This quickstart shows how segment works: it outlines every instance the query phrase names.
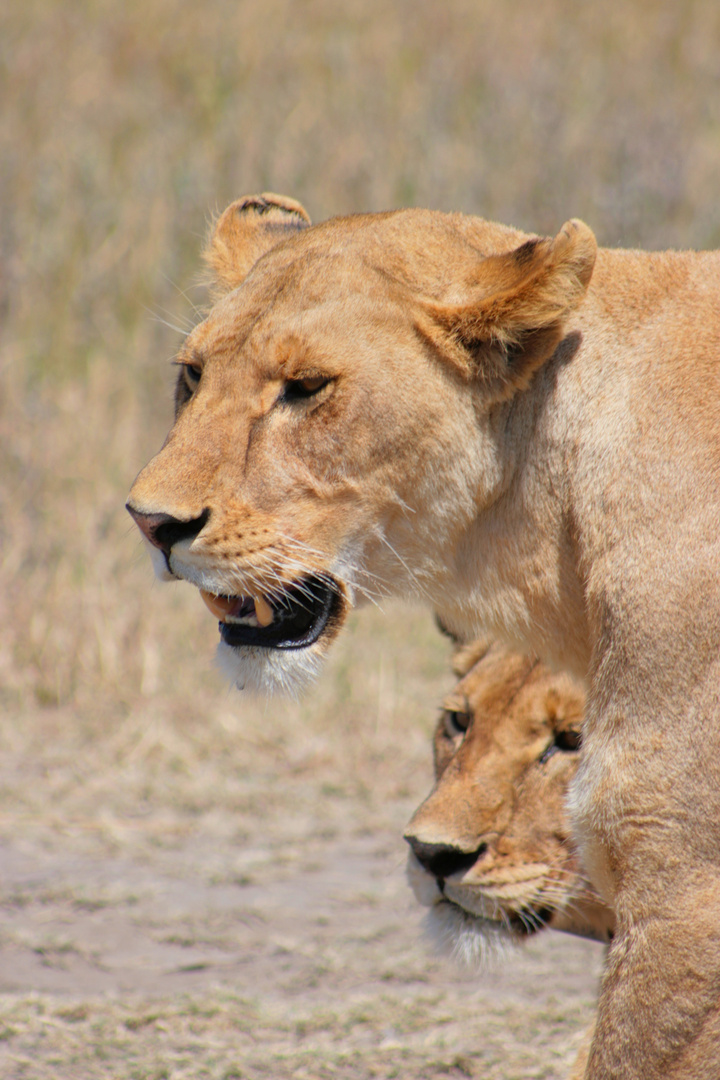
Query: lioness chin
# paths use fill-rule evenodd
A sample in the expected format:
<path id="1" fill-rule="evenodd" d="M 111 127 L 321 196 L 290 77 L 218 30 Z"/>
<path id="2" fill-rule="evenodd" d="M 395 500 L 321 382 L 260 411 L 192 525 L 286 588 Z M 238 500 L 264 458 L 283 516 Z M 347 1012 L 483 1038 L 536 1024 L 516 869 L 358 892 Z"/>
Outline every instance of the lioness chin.
<path id="1" fill-rule="evenodd" d="M 476 218 L 414 210 L 334 219 L 314 227 L 295 201 L 267 194 L 241 199 L 220 217 L 207 254 L 216 278 L 216 304 L 180 349 L 176 420 L 164 446 L 135 481 L 128 506 L 154 551 L 159 571 L 197 584 L 216 613 L 237 681 L 263 688 L 298 686 L 315 671 L 354 603 L 368 595 L 418 595 L 435 608 L 449 628 L 468 639 L 484 631 L 588 679 L 583 761 L 571 790 L 572 815 L 584 865 L 618 916 L 587 1071 L 588 1078 L 718 1078 L 720 1067 L 720 255 L 599 250 L 587 225 L 570 220 L 553 239 L 533 236 Z"/>

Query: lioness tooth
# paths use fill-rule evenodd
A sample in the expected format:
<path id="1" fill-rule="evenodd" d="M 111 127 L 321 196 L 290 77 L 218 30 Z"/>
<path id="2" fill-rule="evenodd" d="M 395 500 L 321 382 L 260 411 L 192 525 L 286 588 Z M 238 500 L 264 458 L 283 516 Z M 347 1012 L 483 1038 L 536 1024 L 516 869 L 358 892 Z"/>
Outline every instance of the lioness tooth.
<path id="1" fill-rule="evenodd" d="M 220 620 L 224 621 L 232 605 L 230 598 L 220 596 L 201 589 L 200 594 L 203 600 L 211 612 Z"/>
<path id="2" fill-rule="evenodd" d="M 261 596 L 254 597 L 255 608 L 255 612 L 259 626 L 264 628 L 268 626 L 273 622 L 274 616 L 273 611 L 269 603 Z"/>

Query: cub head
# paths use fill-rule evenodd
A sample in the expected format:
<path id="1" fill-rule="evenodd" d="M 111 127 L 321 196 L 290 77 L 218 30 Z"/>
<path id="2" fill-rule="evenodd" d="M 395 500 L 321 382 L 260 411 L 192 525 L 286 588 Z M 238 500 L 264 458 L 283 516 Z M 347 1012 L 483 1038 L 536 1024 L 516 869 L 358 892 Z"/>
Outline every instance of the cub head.
<path id="1" fill-rule="evenodd" d="M 220 625 L 220 656 L 236 683 L 263 690 L 294 690 L 314 674 L 353 604 L 367 597 L 420 594 L 433 600 L 448 592 L 452 562 L 478 510 L 495 499 L 505 477 L 497 461 L 497 426 L 489 419 L 493 408 L 520 393 L 562 339 L 564 320 L 583 298 L 595 257 L 595 237 L 582 223 L 569 222 L 553 240 L 533 237 L 477 219 L 418 210 L 338 218 L 314 226 L 296 201 L 269 193 L 237 200 L 218 219 L 206 255 L 214 277 L 214 306 L 179 349 L 175 422 L 161 450 L 135 480 L 127 505 L 149 545 L 159 577 L 185 579 L 199 588 Z"/>
<path id="2" fill-rule="evenodd" d="M 405 836 L 409 844 L 408 878 L 419 901 L 430 908 L 429 928 L 459 959 L 483 964 L 509 943 L 517 942 L 547 926 L 609 941 L 614 919 L 586 879 L 574 848 L 565 803 L 568 786 L 577 768 L 585 698 L 580 687 L 566 676 L 552 674 L 537 660 L 478 643 L 457 656 L 465 673 L 445 703 L 434 737 L 436 787 L 410 820 Z"/>

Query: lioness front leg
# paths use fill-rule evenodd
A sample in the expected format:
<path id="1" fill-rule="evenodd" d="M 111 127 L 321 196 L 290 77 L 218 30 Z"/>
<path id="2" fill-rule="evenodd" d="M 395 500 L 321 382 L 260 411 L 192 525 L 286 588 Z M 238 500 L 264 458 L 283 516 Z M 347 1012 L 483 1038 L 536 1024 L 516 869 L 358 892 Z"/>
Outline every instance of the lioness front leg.
<path id="1" fill-rule="evenodd" d="M 716 764 L 720 759 L 718 707 L 714 688 L 720 676 L 714 669 L 708 692 L 684 687 L 684 712 L 658 709 L 652 716 L 632 715 L 627 694 L 618 709 L 620 690 L 602 716 L 590 715 L 586 743 L 587 753 L 573 793 L 573 813 L 588 870 L 615 910 L 617 922 L 601 990 L 596 1026 L 586 1070 L 586 1080 L 716 1080 L 720 1075 L 720 791 Z M 631 691 L 636 701 L 639 685 L 649 700 L 651 687 L 636 680 Z"/>
<path id="2" fill-rule="evenodd" d="M 667 899 L 657 913 L 620 934 L 611 948 L 602 989 L 595 1031 L 585 1075 L 588 1080 L 615 1080 L 717 1080 L 720 1070 L 720 876 L 715 872 Z"/>

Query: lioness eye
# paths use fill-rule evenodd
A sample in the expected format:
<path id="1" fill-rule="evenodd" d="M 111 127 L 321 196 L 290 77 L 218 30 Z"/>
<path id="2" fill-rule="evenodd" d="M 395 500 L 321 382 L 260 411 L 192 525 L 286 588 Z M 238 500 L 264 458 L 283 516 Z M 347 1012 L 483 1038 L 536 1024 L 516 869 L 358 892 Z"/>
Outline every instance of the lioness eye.
<path id="1" fill-rule="evenodd" d="M 183 365 L 183 372 L 186 384 L 191 391 L 194 391 L 199 383 L 203 369 L 196 365 Z"/>
<path id="2" fill-rule="evenodd" d="M 460 734 L 464 735 L 467 731 L 470 721 L 470 716 L 464 712 L 452 710 L 445 710 L 445 725 L 447 733 L 450 737 L 454 737 Z"/>
<path id="3" fill-rule="evenodd" d="M 299 400 L 311 397 L 316 394 L 328 384 L 330 380 L 326 376 L 320 375 L 315 375 L 297 379 L 291 379 L 286 382 L 283 397 L 285 401 Z"/>
<path id="4" fill-rule="evenodd" d="M 540 757 L 540 763 L 544 763 L 558 751 L 567 752 L 574 752 L 579 750 L 581 742 L 581 736 L 579 732 L 570 729 L 557 732 L 553 741 L 546 749 Z"/>

